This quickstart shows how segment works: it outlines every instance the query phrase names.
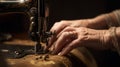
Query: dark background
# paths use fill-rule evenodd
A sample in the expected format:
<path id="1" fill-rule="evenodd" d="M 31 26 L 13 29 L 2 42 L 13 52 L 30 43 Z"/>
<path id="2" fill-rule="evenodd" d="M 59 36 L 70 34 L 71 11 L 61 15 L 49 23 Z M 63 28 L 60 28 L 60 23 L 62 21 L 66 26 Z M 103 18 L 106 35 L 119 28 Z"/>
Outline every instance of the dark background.
<path id="1" fill-rule="evenodd" d="M 79 19 L 92 18 L 100 14 L 110 12 L 116 9 L 119 9 L 120 7 L 120 1 L 118 0 L 49 0 L 50 2 L 50 6 L 49 4 L 50 9 L 50 13 L 51 23 L 58 21 L 65 20 L 70 20 Z"/>
<path id="2" fill-rule="evenodd" d="M 49 3 L 48 4 L 50 9 L 49 22 L 47 23 L 48 25 L 49 30 L 55 22 L 63 20 L 70 20 L 81 19 L 92 18 L 98 15 L 105 13 L 107 13 L 120 8 L 120 0 L 49 0 Z M 29 27 L 29 23 L 30 23 L 27 16 L 22 14 L 15 14 L 13 15 L 9 15 L 5 18 L 0 18 L 0 20 L 3 20 L 1 21 L 0 22 L 0 33 L 1 31 L 14 32 L 23 32 L 24 30 L 29 31 L 24 28 Z M 95 58 L 97 62 L 99 67 L 120 67 L 120 57 L 116 52 L 110 51 L 98 51 L 90 50 L 93 55 Z M 26 21 L 27 19 L 28 21 Z M 26 25 L 28 26 L 25 26 Z"/>

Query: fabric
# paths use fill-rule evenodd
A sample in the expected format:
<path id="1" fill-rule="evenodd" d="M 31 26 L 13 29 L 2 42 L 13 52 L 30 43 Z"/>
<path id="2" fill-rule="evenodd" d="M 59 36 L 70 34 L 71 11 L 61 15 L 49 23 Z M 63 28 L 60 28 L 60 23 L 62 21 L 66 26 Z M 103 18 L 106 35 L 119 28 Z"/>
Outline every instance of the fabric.
<path id="1" fill-rule="evenodd" d="M 110 28 L 109 27 L 110 34 L 111 32 L 112 41 L 114 48 L 118 53 L 120 57 L 120 47 L 117 39 L 116 32 L 116 27 L 119 27 L 120 25 L 120 10 L 116 10 L 112 12 L 115 16 L 116 19 L 114 20 L 118 20 L 116 21 L 111 20 L 114 19 L 114 18 L 109 15 L 107 21 L 108 19 L 107 23 Z M 117 25 L 114 24 L 117 23 Z M 111 22 L 108 22 L 109 21 Z"/>
<path id="2" fill-rule="evenodd" d="M 120 26 L 120 9 L 118 10 L 113 11 L 113 12 L 115 15 L 116 16 L 118 25 Z"/>

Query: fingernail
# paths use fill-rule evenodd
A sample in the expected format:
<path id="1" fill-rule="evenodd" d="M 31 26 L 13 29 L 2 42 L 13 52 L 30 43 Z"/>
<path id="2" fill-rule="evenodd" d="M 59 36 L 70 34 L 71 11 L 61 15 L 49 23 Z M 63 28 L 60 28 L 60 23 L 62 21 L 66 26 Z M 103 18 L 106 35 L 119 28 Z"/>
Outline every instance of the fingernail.
<path id="1" fill-rule="evenodd" d="M 52 47 L 50 47 L 49 50 L 52 51 L 55 49 Z"/>
<path id="2" fill-rule="evenodd" d="M 61 51 L 60 53 L 57 54 L 60 55 L 61 55 Z"/>

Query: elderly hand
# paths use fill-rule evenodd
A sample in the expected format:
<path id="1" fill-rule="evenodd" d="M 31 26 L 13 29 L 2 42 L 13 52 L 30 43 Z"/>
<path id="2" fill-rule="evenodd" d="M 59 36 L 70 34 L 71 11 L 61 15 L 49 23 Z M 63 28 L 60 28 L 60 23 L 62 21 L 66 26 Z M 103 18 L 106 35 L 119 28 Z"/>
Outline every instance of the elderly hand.
<path id="1" fill-rule="evenodd" d="M 55 35 L 51 37 L 50 42 L 49 40 L 49 45 L 47 48 L 45 49 L 50 48 L 48 47 L 50 46 L 54 43 L 56 39 L 56 35 L 58 35 L 61 31 L 67 27 L 70 27 L 68 26 L 73 27 L 87 27 L 90 21 L 90 19 L 87 19 L 83 20 L 76 20 L 64 21 L 56 22 L 53 26 L 50 31 L 54 33 L 55 33 Z"/>
<path id="2" fill-rule="evenodd" d="M 55 37 L 57 38 L 53 41 L 53 39 L 54 38 L 51 38 L 49 46 L 48 45 L 48 49 L 50 47 L 54 55 L 55 54 L 62 55 L 66 55 L 68 53 L 73 49 L 77 47 L 83 47 L 81 46 L 86 47 L 88 47 L 96 49 L 105 49 L 109 48 L 108 45 L 104 44 L 107 42 L 108 42 L 109 38 L 109 34 L 108 30 L 96 30 L 83 27 L 67 27 L 65 28 L 56 35 L 51 37 Z M 52 41 L 54 42 L 52 44 L 51 41 Z"/>
<path id="3" fill-rule="evenodd" d="M 85 19 L 81 20 L 74 20 L 64 21 L 56 22 L 53 26 L 50 31 L 55 32 L 56 32 L 56 34 L 60 32 L 65 28 L 69 26 L 76 27 L 88 27 L 86 26 L 90 25 L 91 20 L 89 19 Z"/>

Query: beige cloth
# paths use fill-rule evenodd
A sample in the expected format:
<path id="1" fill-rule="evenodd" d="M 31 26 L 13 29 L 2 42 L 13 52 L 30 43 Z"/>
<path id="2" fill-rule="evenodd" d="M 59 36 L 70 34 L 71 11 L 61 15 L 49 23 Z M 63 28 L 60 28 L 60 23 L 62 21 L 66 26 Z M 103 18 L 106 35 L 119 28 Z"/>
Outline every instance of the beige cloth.
<path id="1" fill-rule="evenodd" d="M 117 51 L 120 56 L 120 48 L 117 38 L 116 31 L 116 27 L 119 27 L 120 25 L 120 10 L 116 10 L 112 12 L 115 16 L 115 19 L 108 14 L 106 20 L 107 23 L 110 28 L 109 29 L 109 30 L 111 34 L 112 41 L 114 49 L 113 47 L 113 49 Z M 114 22 L 114 20 L 115 20 L 115 21 Z"/>

